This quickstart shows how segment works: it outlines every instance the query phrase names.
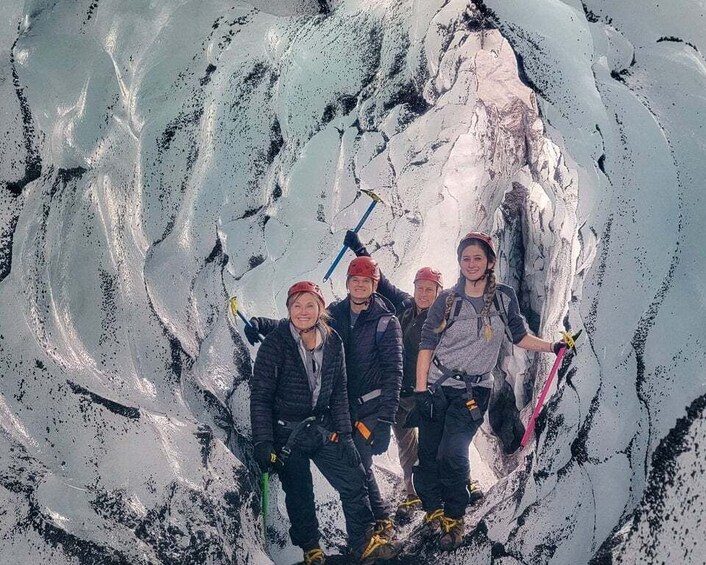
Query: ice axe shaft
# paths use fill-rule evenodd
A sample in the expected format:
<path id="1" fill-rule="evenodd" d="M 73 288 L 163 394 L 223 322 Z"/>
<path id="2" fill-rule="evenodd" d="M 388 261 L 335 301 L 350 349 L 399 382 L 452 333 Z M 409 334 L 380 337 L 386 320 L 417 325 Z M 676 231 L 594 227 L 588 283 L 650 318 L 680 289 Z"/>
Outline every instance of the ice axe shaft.
<path id="1" fill-rule="evenodd" d="M 262 500 L 262 513 L 263 535 L 266 541 L 267 518 L 269 510 L 269 472 L 263 472 L 261 476 Z"/>
<path id="2" fill-rule="evenodd" d="M 370 215 L 377 204 L 383 200 L 372 191 L 363 189 L 361 191 L 365 193 L 372 198 L 372 201 L 354 229 L 352 231 L 357 234 Z M 347 249 L 347 245 L 343 245 L 337 256 L 323 278 L 323 282 L 326 282 L 330 277 L 336 267 L 343 257 Z"/>
<path id="3" fill-rule="evenodd" d="M 559 351 L 545 384 L 541 392 L 529 421 L 525 432 L 521 440 L 521 447 L 524 448 L 527 444 L 533 432 L 536 420 L 544 404 L 544 401 L 561 364 L 567 349 L 575 347 L 574 338 L 568 333 L 562 332 L 567 342 Z M 577 338 L 581 331 L 575 336 Z"/>
<path id="4" fill-rule="evenodd" d="M 521 441 L 521 447 L 524 448 L 532 435 L 536 420 L 543 406 L 544 401 L 551 385 L 565 354 L 567 348 L 564 346 L 559 352 L 545 384 L 531 416 L 524 434 Z"/>
<path id="5" fill-rule="evenodd" d="M 250 322 L 248 321 L 240 311 L 237 311 L 237 314 L 244 323 L 247 326 L 251 326 Z"/>

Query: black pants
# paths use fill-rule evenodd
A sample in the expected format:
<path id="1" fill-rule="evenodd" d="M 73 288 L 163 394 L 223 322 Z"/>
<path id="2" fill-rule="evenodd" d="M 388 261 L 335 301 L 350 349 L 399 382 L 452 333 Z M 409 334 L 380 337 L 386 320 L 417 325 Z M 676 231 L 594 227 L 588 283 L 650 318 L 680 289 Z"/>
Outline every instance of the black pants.
<path id="1" fill-rule="evenodd" d="M 414 471 L 413 479 L 415 488 L 422 502 L 424 510 L 428 512 L 443 508 L 446 516 L 456 519 L 463 516 L 470 497 L 468 482 L 470 474 L 469 447 L 474 435 L 482 423 L 482 419 L 474 420 L 465 403 L 464 390 L 443 386 L 437 395 L 442 394 L 447 402 L 437 404 L 433 421 L 423 416 L 419 422 L 419 445 L 418 452 L 419 462 Z M 491 390 L 474 386 L 473 391 L 474 397 L 482 413 L 486 412 Z"/>
<path id="2" fill-rule="evenodd" d="M 362 465 L 352 468 L 340 444 L 327 442 L 318 425 L 314 424 L 300 432 L 296 439 L 291 453 L 284 466 L 278 471 L 285 495 L 285 504 L 291 525 L 290 536 L 293 544 L 307 549 L 318 543 L 320 538 L 319 525 L 316 514 L 310 460 L 314 463 L 328 481 L 338 492 L 342 503 L 349 543 L 354 550 L 359 549 L 365 542 L 367 534 L 374 526 L 374 518 L 371 510 L 366 483 L 365 471 Z M 276 446 L 278 451 L 286 442 L 289 432 L 278 427 L 276 434 Z"/>
<path id="3" fill-rule="evenodd" d="M 390 510 L 388 506 L 384 501 L 381 495 L 372 467 L 373 462 L 372 458 L 373 456 L 371 447 L 359 432 L 354 429 L 353 435 L 355 444 L 361 457 L 366 477 L 366 481 L 370 504 L 376 521 L 389 518 Z M 377 421 L 377 413 L 360 419 L 372 432 Z"/>

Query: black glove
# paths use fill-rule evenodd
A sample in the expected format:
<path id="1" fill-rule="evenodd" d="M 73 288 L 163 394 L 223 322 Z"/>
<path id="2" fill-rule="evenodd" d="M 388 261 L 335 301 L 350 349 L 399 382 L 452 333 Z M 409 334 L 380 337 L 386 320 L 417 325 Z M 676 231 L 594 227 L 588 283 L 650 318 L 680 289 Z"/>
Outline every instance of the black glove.
<path id="1" fill-rule="evenodd" d="M 262 472 L 268 472 L 275 462 L 276 460 L 276 455 L 274 451 L 272 442 L 266 441 L 262 441 L 255 444 L 254 449 L 254 457 Z"/>
<path id="2" fill-rule="evenodd" d="M 562 338 L 562 340 L 552 343 L 552 350 L 556 356 L 558 355 L 561 349 L 566 346 L 566 338 Z M 580 329 L 577 333 L 571 336 L 572 341 L 575 342 L 582 332 Z M 571 349 L 575 349 L 575 344 L 570 348 Z"/>
<path id="3" fill-rule="evenodd" d="M 391 422 L 384 420 L 378 420 L 374 428 L 370 441 L 371 447 L 371 451 L 373 455 L 379 455 L 387 451 L 390 442 L 391 428 Z"/>
<path id="4" fill-rule="evenodd" d="M 339 439 L 340 458 L 348 463 L 349 467 L 356 467 L 361 464 L 361 459 L 354 442 L 351 434 L 340 434 Z"/>
<path id="5" fill-rule="evenodd" d="M 368 251 L 362 243 L 357 233 L 351 230 L 347 230 L 346 234 L 344 238 L 344 245 L 351 249 L 357 256 L 369 256 Z"/>
<path id="6" fill-rule="evenodd" d="M 420 416 L 427 419 L 432 419 L 433 413 L 433 398 L 431 393 L 427 390 L 422 392 L 418 391 L 414 391 L 415 408 Z"/>
<path id="7" fill-rule="evenodd" d="M 254 346 L 261 341 L 259 324 L 257 318 L 250 318 L 249 324 L 245 325 L 244 330 L 245 335 L 250 345 Z"/>

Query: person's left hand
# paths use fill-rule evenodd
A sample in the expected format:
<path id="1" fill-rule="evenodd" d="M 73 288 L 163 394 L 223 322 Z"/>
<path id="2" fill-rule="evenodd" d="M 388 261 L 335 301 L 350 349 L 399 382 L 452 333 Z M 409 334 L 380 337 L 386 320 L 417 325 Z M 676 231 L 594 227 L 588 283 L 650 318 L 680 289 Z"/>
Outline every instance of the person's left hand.
<path id="1" fill-rule="evenodd" d="M 262 341 L 259 331 L 260 330 L 258 320 L 255 318 L 251 318 L 248 324 L 244 325 L 244 331 L 247 341 L 253 346 Z"/>
<path id="2" fill-rule="evenodd" d="M 565 347 L 569 349 L 575 349 L 575 342 L 582 332 L 580 329 L 577 333 L 572 335 L 568 332 L 564 332 L 564 337 L 562 337 L 562 340 L 552 343 L 552 350 L 556 356 L 558 355 L 562 348 Z"/>
<path id="3" fill-rule="evenodd" d="M 276 456 L 271 442 L 267 441 L 261 441 L 254 445 L 254 457 L 262 472 L 268 472 L 276 460 Z"/>
<path id="4" fill-rule="evenodd" d="M 373 455 L 379 455 L 387 451 L 390 442 L 391 434 L 391 422 L 383 420 L 378 420 L 373 431 L 370 441 L 371 445 L 371 451 Z"/>
<path id="5" fill-rule="evenodd" d="M 351 230 L 347 230 L 344 239 L 344 245 L 346 246 L 358 256 L 369 256 L 367 250 L 360 240 L 358 233 Z"/>

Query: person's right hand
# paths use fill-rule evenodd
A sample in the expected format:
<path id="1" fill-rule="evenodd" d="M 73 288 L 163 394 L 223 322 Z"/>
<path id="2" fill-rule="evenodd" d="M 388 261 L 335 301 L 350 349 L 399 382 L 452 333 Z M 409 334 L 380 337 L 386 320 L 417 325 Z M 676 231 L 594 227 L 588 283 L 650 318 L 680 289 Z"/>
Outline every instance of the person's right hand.
<path id="1" fill-rule="evenodd" d="M 244 332 L 247 339 L 251 346 L 255 346 L 257 343 L 261 342 L 261 337 L 259 331 L 259 324 L 256 318 L 251 318 L 248 324 L 244 326 Z"/>
<path id="2" fill-rule="evenodd" d="M 276 455 L 273 448 L 273 443 L 266 441 L 255 443 L 254 450 L 254 457 L 262 472 L 268 472 L 276 460 Z"/>
<path id="3" fill-rule="evenodd" d="M 344 245 L 351 249 L 357 256 L 369 256 L 369 254 L 364 246 L 361 241 L 357 233 L 351 230 L 347 230 L 346 234 L 344 238 Z"/>

